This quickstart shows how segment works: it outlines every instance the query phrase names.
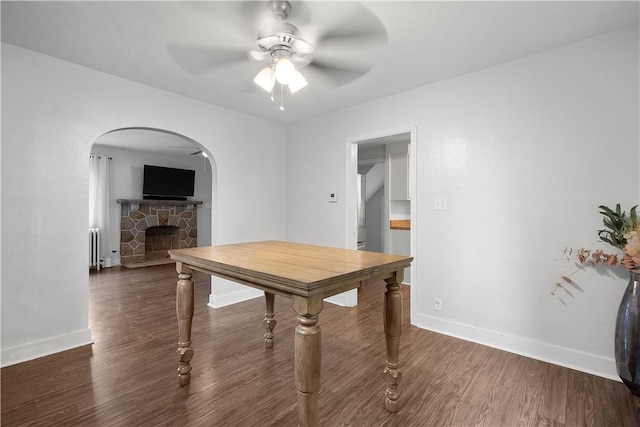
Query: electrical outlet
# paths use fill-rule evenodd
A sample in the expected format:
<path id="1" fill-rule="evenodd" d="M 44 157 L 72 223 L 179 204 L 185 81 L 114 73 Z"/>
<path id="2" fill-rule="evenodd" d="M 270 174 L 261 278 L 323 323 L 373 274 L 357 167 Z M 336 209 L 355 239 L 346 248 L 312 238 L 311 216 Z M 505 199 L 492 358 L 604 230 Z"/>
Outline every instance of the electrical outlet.
<path id="1" fill-rule="evenodd" d="M 434 301 L 434 310 L 439 311 L 443 310 L 442 309 L 442 299 L 440 298 L 435 298 Z"/>

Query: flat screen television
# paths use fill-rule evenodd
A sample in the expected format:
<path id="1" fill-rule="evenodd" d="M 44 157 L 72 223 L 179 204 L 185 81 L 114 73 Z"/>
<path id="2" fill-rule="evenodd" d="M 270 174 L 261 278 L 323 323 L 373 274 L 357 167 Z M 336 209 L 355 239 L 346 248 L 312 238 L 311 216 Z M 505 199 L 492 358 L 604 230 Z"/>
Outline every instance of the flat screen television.
<path id="1" fill-rule="evenodd" d="M 187 197 L 194 196 L 195 171 L 191 170 L 149 165 L 144 165 L 143 182 L 143 199 L 171 200 L 187 200 Z"/>

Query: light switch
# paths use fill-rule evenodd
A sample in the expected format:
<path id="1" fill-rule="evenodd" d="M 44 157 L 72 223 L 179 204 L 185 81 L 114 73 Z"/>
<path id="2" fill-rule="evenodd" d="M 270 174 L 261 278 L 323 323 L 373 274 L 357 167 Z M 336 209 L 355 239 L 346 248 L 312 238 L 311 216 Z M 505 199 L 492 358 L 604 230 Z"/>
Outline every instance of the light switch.
<path id="1" fill-rule="evenodd" d="M 447 197 L 439 196 L 441 197 L 434 197 L 433 202 L 433 209 L 442 211 L 443 210 L 447 210 L 448 206 L 447 199 Z"/>

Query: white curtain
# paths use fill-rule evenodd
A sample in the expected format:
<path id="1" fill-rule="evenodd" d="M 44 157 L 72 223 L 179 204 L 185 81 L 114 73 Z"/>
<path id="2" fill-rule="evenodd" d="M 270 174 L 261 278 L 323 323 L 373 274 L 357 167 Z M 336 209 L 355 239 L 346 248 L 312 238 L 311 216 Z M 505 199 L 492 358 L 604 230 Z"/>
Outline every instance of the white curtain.
<path id="1" fill-rule="evenodd" d="M 89 181 L 89 228 L 98 228 L 100 235 L 100 250 L 101 258 L 110 257 L 112 252 L 111 243 L 111 233 L 109 203 L 109 158 L 106 156 L 90 156 Z"/>

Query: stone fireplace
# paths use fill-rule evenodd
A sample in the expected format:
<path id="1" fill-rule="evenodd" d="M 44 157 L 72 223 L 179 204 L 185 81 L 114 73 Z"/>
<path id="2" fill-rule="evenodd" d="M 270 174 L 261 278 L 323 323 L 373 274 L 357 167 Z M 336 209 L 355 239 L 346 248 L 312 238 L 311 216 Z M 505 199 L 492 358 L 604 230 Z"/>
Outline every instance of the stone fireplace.
<path id="1" fill-rule="evenodd" d="M 197 206 L 203 203 L 198 201 L 150 200 L 140 200 L 118 199 L 117 201 L 121 206 L 121 219 L 120 223 L 121 237 L 120 251 L 122 266 L 133 267 L 173 262 L 169 259 L 168 250 L 193 247 L 197 247 Z"/>

